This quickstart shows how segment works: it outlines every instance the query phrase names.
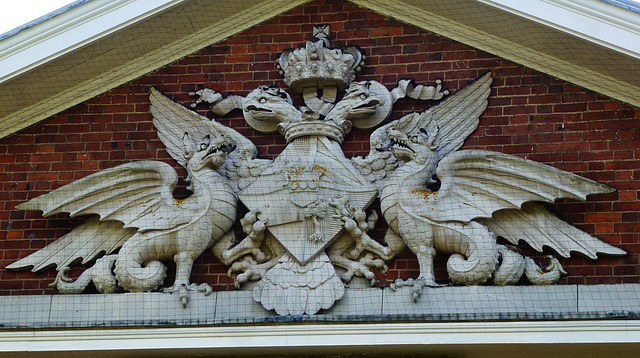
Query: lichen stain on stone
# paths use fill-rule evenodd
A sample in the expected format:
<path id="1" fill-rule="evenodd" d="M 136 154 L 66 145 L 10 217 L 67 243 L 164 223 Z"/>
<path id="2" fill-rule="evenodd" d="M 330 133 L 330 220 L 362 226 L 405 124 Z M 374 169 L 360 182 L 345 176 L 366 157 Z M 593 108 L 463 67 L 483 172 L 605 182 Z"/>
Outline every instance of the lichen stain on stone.
<path id="1" fill-rule="evenodd" d="M 420 196 L 425 200 L 432 200 L 432 197 L 437 196 L 438 192 L 438 191 L 433 192 L 427 189 L 414 187 L 410 189 L 411 194 L 419 195 Z"/>

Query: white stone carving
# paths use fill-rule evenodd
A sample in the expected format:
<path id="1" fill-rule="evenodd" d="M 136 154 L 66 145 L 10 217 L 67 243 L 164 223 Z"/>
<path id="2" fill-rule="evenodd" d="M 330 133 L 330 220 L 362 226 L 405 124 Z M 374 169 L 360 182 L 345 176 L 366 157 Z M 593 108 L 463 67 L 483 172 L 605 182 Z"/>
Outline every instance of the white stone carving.
<path id="1" fill-rule="evenodd" d="M 425 286 L 438 286 L 434 276 L 433 260 L 436 251 L 451 254 L 446 266 L 451 282 L 461 285 L 509 285 L 518 282 L 524 274 L 532 284 L 556 283 L 564 272 L 556 258 L 550 257 L 550 265 L 544 270 L 514 247 L 522 239 L 540 252 L 545 245 L 567 258 L 573 250 L 595 259 L 598 253 L 620 255 L 625 253 L 561 221 L 541 204 L 561 198 L 585 199 L 588 194 L 612 192 L 613 188 L 542 164 L 500 153 L 477 150 L 459 150 L 466 138 L 477 128 L 480 114 L 486 109 L 492 79 L 488 73 L 450 96 L 438 80 L 435 86 L 416 85 L 412 80 L 402 80 L 391 91 L 376 81 L 355 82 L 355 76 L 365 57 L 358 48 L 329 49 L 327 25 L 315 28 L 316 40 L 307 42 L 306 48 L 284 51 L 278 63 L 292 89 L 302 93 L 308 108 L 296 108 L 285 90 L 273 85 L 260 86 L 245 96 L 225 96 L 208 88 L 191 93 L 200 97 L 193 106 L 206 101 L 219 117 L 240 108 L 248 124 L 260 132 L 281 132 L 288 145 L 275 160 L 258 159 L 256 146 L 238 132 L 187 109 L 152 89 L 150 97 L 155 127 L 169 154 L 188 170 L 193 195 L 183 200 L 173 199 L 172 192 L 177 180 L 175 171 L 167 164 L 151 161 L 135 162 L 104 170 L 18 206 L 22 210 L 42 210 L 46 216 L 65 211 L 73 216 L 92 215 L 84 223 L 47 247 L 9 266 L 13 269 L 33 266 L 34 272 L 55 264 L 60 272 L 53 285 L 62 293 L 80 293 L 91 282 L 102 292 L 157 290 L 164 282 L 166 267 L 159 261 L 173 259 L 177 266 L 176 282 L 164 291 L 175 292 L 184 306 L 189 300 L 189 290 L 210 293 L 212 288 L 189 283 L 192 262 L 207 248 L 227 267 L 239 290 L 247 281 L 258 281 L 251 294 L 256 302 L 280 315 L 310 315 L 332 307 L 345 293 L 345 283 L 358 276 L 375 283 L 374 270 L 387 271 L 386 262 L 408 248 L 419 258 L 420 274 L 417 280 L 397 281 L 392 287 L 408 286 L 415 302 Z M 424 112 L 412 113 L 379 127 L 370 137 L 371 151 L 368 156 L 347 159 L 340 146 L 351 127 L 374 128 L 387 119 L 395 102 L 404 97 L 425 100 L 438 100 L 448 97 Z M 108 253 L 74 281 L 66 276 L 69 267 L 81 257 L 84 264 L 98 257 L 101 252 Z M 239 220 L 245 236 L 237 240 L 231 227 L 236 219 L 237 198 L 250 210 Z M 385 246 L 368 236 L 381 217 L 388 223 Z M 378 196 L 383 215 L 367 209 Z M 514 245 L 497 244 L 498 235 Z M 347 89 L 339 101 L 338 93 Z"/>
<path id="2" fill-rule="evenodd" d="M 175 200 L 172 194 L 178 179 L 175 170 L 165 163 L 150 161 L 133 162 L 99 172 L 17 206 L 23 210 L 42 210 L 45 216 L 66 212 L 72 216 L 95 215 L 55 243 L 22 260 L 12 264 L 10 269 L 32 265 L 37 269 L 53 263 L 58 265 L 59 274 L 54 284 L 61 292 L 81 292 L 91 280 L 100 292 L 114 292 L 120 288 L 132 292 L 144 292 L 158 289 L 166 277 L 166 268 L 159 260 L 173 259 L 177 266 L 175 283 L 164 291 L 180 293 L 180 299 L 185 306 L 189 298 L 188 291 L 197 289 L 189 280 L 193 261 L 216 241 L 229 231 L 235 220 L 237 200 L 231 187 L 216 170 L 224 164 L 228 153 L 237 145 L 215 131 L 211 121 L 196 118 L 186 129 L 167 120 L 175 116 L 176 107 L 168 106 L 160 93 L 152 89 L 154 122 L 169 152 L 190 173 L 188 178 L 193 195 L 183 200 Z M 119 253 L 101 258 L 95 266 L 85 271 L 74 283 L 65 276 L 69 264 L 81 256 L 87 262 L 101 251 L 111 252 L 121 246 Z M 194 113 L 180 107 L 181 113 L 193 118 Z M 209 293 L 211 288 L 200 287 Z"/>
<path id="3" fill-rule="evenodd" d="M 342 153 L 339 140 L 344 136 L 343 124 L 330 120 L 319 120 L 317 116 L 307 118 L 303 116 L 298 118 L 285 118 L 279 125 L 289 143 L 283 152 L 261 173 L 259 178 L 239 193 L 239 199 L 250 209 L 257 209 L 268 220 L 267 229 L 280 242 L 287 252 L 271 270 L 267 272 L 254 290 L 254 298 L 266 308 L 275 309 L 278 314 L 312 314 L 323 308 L 328 308 L 344 294 L 344 287 L 324 250 L 332 243 L 343 228 L 343 216 L 358 208 L 364 210 L 375 198 L 377 190 L 361 177 Z"/>
<path id="4" fill-rule="evenodd" d="M 278 67 L 284 76 L 284 82 L 295 92 L 300 92 L 303 87 L 323 88 L 325 84 L 335 85 L 340 89 L 344 90 L 355 78 L 356 74 L 361 69 L 360 65 L 363 60 L 363 51 L 355 46 L 349 46 L 342 48 L 329 48 L 329 39 L 330 25 L 319 25 L 314 28 L 314 41 L 307 41 L 305 47 L 287 50 L 280 54 L 278 61 Z"/>
<path id="5" fill-rule="evenodd" d="M 490 89 L 491 78 L 489 73 L 426 111 L 407 115 L 380 128 L 372 135 L 370 156 L 353 161 L 379 188 L 383 215 L 390 227 L 417 257 L 420 265 L 420 277 L 410 283 L 415 301 L 424 286 L 437 287 L 433 271 L 433 261 L 436 251 L 452 254 L 447 264 L 448 277 L 455 284 L 472 285 L 490 282 L 501 285 L 516 283 L 524 271 L 533 284 L 547 284 L 556 282 L 564 271 L 554 258 L 546 274 L 530 260 L 496 243 L 496 235 L 503 236 L 514 244 L 523 239 L 540 251 L 545 244 L 563 255 L 576 251 L 595 258 L 597 252 L 616 255 L 625 254 L 621 250 L 577 230 L 548 212 L 542 205 L 530 202 L 551 202 L 559 198 L 585 199 L 588 194 L 613 192 L 611 187 L 539 163 L 500 153 L 477 150 L 458 151 L 464 140 L 478 126 L 478 117 L 485 110 Z M 401 281 L 396 285 L 407 285 Z"/>

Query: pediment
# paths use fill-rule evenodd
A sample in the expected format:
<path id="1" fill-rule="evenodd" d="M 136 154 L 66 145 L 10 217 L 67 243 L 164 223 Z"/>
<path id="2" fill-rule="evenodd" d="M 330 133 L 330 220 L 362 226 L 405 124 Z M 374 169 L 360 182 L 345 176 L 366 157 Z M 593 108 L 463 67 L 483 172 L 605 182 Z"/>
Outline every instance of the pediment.
<path id="1" fill-rule="evenodd" d="M 286 13 L 305 2 L 279 0 L 216 2 L 215 7 L 205 0 L 161 1 L 146 9 L 140 2 L 93 0 L 0 41 L 0 99 L 0 137 L 7 136 L 72 106 L 87 100 L 208 46 L 217 43 L 280 14 Z M 590 1 L 578 4 L 563 0 L 529 2 L 525 5 L 494 1 L 458 0 L 444 4 L 434 1 L 379 1 L 355 0 L 355 4 L 526 66 L 633 105 L 639 105 L 640 78 L 637 70 L 640 56 L 640 15 L 599 1 Z M 317 22 L 330 22 L 329 19 L 313 19 Z"/>

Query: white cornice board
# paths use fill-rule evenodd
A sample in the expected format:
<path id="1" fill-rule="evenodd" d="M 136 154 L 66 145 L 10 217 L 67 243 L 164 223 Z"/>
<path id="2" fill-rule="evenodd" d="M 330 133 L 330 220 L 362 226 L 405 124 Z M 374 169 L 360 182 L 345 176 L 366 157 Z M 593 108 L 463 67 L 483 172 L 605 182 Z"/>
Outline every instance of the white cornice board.
<path id="1" fill-rule="evenodd" d="M 92 0 L 48 20 L 26 29 L 0 42 L 0 84 L 23 73 L 107 36 L 185 1 L 186 0 Z"/>
<path id="2" fill-rule="evenodd" d="M 216 354 L 319 354 L 343 354 L 360 352 L 375 353 L 415 353 L 462 354 L 466 357 L 476 357 L 501 355 L 522 357 L 561 356 L 597 357 L 606 354 L 617 357 L 635 357 L 640 351 L 640 320 L 620 320 L 598 321 L 572 321 L 424 323 L 335 324 L 301 325 L 295 324 L 254 326 L 132 329 L 73 330 L 59 331 L 25 331 L 3 332 L 0 336 L 0 356 L 19 357 L 23 354 L 62 354 L 66 357 L 80 357 L 89 354 L 93 357 L 124 357 L 133 354 L 143 354 L 148 357 L 173 355 L 186 356 L 198 356 Z"/>

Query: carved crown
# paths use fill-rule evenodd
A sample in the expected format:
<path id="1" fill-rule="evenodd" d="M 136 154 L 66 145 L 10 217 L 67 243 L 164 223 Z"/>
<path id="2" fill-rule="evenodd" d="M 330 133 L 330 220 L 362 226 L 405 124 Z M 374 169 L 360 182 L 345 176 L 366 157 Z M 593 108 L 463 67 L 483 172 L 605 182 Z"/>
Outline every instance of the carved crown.
<path id="1" fill-rule="evenodd" d="M 355 79 L 356 73 L 360 71 L 365 57 L 362 50 L 354 45 L 340 48 L 329 48 L 329 25 L 317 25 L 314 29 L 314 40 L 306 42 L 306 46 L 296 49 L 285 50 L 278 58 L 278 68 L 284 77 L 284 82 L 295 92 L 302 92 L 303 88 L 308 87 L 323 88 L 327 86 L 337 86 L 339 90 L 343 90 Z"/>
<path id="2" fill-rule="evenodd" d="M 279 128 L 285 136 L 287 143 L 291 142 L 293 139 L 305 136 L 326 136 L 339 142 L 341 144 L 344 139 L 345 133 L 345 129 L 335 122 L 327 120 L 314 120 L 310 121 L 306 121 L 286 123 Z"/>

